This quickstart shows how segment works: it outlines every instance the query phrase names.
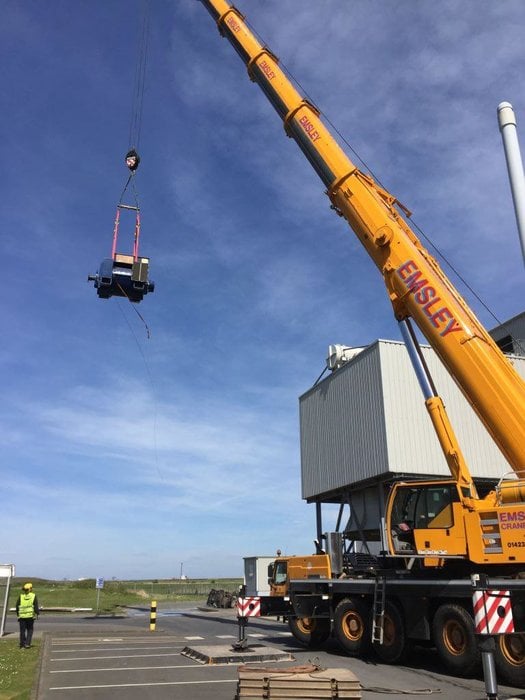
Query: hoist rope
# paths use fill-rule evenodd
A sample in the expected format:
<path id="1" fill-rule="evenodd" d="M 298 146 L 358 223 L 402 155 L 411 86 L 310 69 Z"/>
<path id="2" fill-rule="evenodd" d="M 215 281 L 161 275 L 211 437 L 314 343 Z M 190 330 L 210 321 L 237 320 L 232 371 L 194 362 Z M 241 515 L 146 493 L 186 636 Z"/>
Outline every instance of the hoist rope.
<path id="1" fill-rule="evenodd" d="M 123 199 L 131 182 L 131 187 L 138 220 L 140 208 L 134 177 L 141 158 L 135 149 L 139 146 L 144 98 L 146 69 L 149 39 L 149 0 L 142 0 L 142 19 L 139 33 L 137 55 L 132 100 L 129 136 L 129 150 L 126 156 L 126 164 L 130 171 L 129 175 L 120 196 L 117 207 L 122 207 Z"/>
<path id="2" fill-rule="evenodd" d="M 142 21 L 139 33 L 137 57 L 135 72 L 132 100 L 129 139 L 129 148 L 138 148 L 140 140 L 143 107 L 145 87 L 145 81 L 149 39 L 149 0 L 143 0 L 142 5 Z"/>

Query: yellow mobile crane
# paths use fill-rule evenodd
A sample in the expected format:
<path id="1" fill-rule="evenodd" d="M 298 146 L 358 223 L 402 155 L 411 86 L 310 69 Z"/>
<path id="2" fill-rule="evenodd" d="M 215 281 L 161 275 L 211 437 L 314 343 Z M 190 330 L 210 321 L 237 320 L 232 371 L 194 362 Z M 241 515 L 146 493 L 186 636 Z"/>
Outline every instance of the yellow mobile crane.
<path id="1" fill-rule="evenodd" d="M 354 165 L 325 126 L 316 107 L 299 94 L 279 66 L 278 58 L 252 35 L 240 12 L 224 0 L 200 0 L 246 65 L 250 79 L 258 84 L 281 118 L 287 135 L 294 139 L 323 182 L 334 210 L 344 217 L 380 271 L 420 383 L 427 409 L 452 476 L 447 480 L 395 484 L 386 507 L 385 546 L 392 571 L 409 562 L 402 575 L 387 577 L 374 573 L 361 587 L 355 578 L 334 580 L 328 558 L 321 554 L 281 561 L 294 573 L 284 575 L 278 560 L 271 574 L 276 599 L 290 598 L 291 618 L 301 622 L 291 629 L 304 643 L 324 640 L 333 628 L 342 646 L 352 654 L 364 650 L 370 626 L 377 651 L 384 660 L 397 661 L 402 657 L 409 639 L 434 641 L 450 668 L 463 673 L 471 670 L 477 658 L 472 646 L 473 632 L 470 575 L 503 576 L 506 587 L 525 571 L 525 384 L 427 250 L 422 245 L 406 221 L 410 214 L 394 197 Z M 452 376 L 514 471 L 512 478 L 504 478 L 487 496 L 480 498 L 443 405 L 423 361 L 411 322 L 416 324 Z M 525 683 L 525 645 L 523 635 L 502 635 L 495 660 L 507 681 Z M 525 615 L 524 582 L 517 586 L 513 601 L 515 616 Z M 401 520 L 412 529 L 402 544 L 393 533 Z M 375 625 L 377 608 L 381 608 L 381 624 Z M 329 593 L 322 586 L 323 579 L 330 580 Z M 415 596 L 419 602 L 417 617 L 413 613 Z M 315 566 L 317 580 L 307 577 Z M 277 609 L 268 602 L 267 611 Z"/>

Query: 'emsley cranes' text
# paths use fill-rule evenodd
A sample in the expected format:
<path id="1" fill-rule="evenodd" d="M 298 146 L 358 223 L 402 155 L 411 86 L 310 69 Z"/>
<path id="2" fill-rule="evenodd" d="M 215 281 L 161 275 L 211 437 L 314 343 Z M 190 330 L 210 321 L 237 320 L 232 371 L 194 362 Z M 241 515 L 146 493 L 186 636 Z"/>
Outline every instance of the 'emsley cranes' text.
<path id="1" fill-rule="evenodd" d="M 396 273 L 406 286 L 409 293 L 412 293 L 417 304 L 420 305 L 425 314 L 434 327 L 438 329 L 441 337 L 461 330 L 461 327 L 448 307 L 444 305 L 436 290 L 423 275 L 421 271 L 413 260 L 408 260 L 396 269 Z"/>

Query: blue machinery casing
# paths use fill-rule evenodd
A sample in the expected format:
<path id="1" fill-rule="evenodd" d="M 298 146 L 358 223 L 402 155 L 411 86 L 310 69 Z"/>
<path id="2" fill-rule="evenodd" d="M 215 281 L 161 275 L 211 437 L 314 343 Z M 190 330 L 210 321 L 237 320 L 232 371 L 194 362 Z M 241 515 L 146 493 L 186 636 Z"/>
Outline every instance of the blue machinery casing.
<path id="1" fill-rule="evenodd" d="M 131 255 L 116 253 L 114 258 L 106 258 L 101 262 L 97 274 L 88 276 L 88 281 L 93 281 L 99 297 L 105 299 L 115 296 L 127 297 L 132 302 L 139 303 L 148 292 L 154 292 L 155 283 L 148 280 L 149 258 L 140 257 L 136 259 Z"/>

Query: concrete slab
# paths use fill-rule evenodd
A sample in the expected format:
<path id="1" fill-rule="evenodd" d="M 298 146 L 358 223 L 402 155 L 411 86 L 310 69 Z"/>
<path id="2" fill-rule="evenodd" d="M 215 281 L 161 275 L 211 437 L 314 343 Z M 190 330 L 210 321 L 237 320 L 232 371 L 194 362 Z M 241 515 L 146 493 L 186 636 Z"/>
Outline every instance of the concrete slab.
<path id="1" fill-rule="evenodd" d="M 203 664 L 236 664 L 250 662 L 273 661 L 291 661 L 295 659 L 291 654 L 278 649 L 261 644 L 252 644 L 239 651 L 235 650 L 231 645 L 189 646 L 184 647 L 180 654 Z"/>

